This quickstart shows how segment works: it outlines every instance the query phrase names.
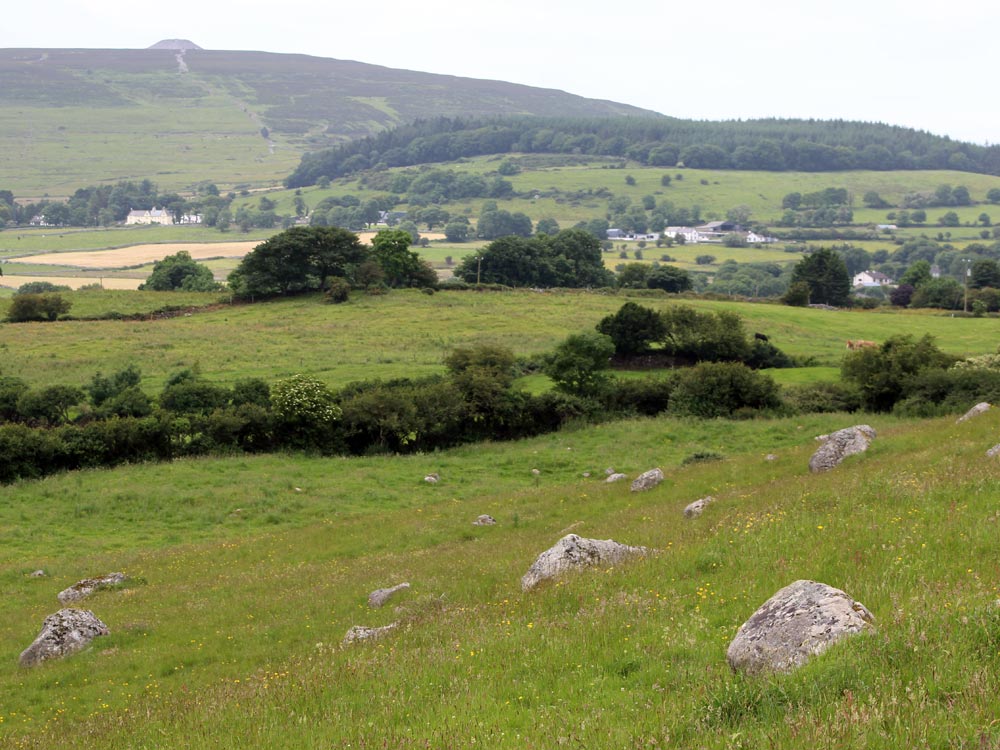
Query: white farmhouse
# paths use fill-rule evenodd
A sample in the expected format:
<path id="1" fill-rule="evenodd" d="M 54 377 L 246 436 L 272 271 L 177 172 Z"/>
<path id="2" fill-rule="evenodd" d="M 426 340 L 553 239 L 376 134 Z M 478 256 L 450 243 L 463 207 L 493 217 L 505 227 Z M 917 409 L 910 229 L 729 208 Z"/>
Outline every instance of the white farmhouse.
<path id="1" fill-rule="evenodd" d="M 855 275 L 852 280 L 853 287 L 870 287 L 891 285 L 895 283 L 891 278 L 881 272 L 868 270 L 861 272 Z"/>
<path id="2" fill-rule="evenodd" d="M 126 218 L 126 225 L 147 224 L 152 224 L 171 225 L 175 223 L 173 215 L 165 209 L 160 209 L 154 208 L 150 210 L 131 210 Z"/>
<path id="3" fill-rule="evenodd" d="M 687 244 L 696 244 L 705 241 L 706 236 L 696 228 L 673 226 L 665 228 L 663 235 L 676 241 L 679 237 L 683 237 L 683 241 Z"/>

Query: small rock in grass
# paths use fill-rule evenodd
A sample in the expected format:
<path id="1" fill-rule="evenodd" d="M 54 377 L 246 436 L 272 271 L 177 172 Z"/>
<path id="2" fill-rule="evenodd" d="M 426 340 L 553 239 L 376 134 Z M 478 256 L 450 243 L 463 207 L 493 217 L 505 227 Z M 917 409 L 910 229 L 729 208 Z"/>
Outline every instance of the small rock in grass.
<path id="1" fill-rule="evenodd" d="M 653 469 L 645 472 L 638 477 L 632 483 L 630 488 L 632 492 L 644 491 L 654 488 L 663 481 L 664 477 L 662 470 L 658 468 Z"/>
<path id="2" fill-rule="evenodd" d="M 368 601 L 369 607 L 376 608 L 383 606 L 388 599 L 396 593 L 400 591 L 409 589 L 410 585 L 407 581 L 393 587 L 378 589 L 369 594 Z"/>
<path id="3" fill-rule="evenodd" d="M 127 579 L 124 573 L 116 572 L 104 576 L 86 579 L 80 581 L 59 593 L 58 598 L 61 603 L 65 604 L 79 600 L 87 597 L 96 591 L 113 587 L 122 583 Z"/>
<path id="4" fill-rule="evenodd" d="M 707 496 L 689 504 L 684 510 L 683 513 L 686 518 L 695 518 L 701 515 L 708 504 L 712 503 L 715 499 L 711 496 Z"/>
<path id="5" fill-rule="evenodd" d="M 498 522 L 491 516 L 487 514 L 483 514 L 478 516 L 476 520 L 471 523 L 477 526 L 485 526 L 494 525 Z"/>
<path id="6" fill-rule="evenodd" d="M 398 626 L 398 623 L 392 623 L 388 625 L 380 627 L 353 626 L 348 630 L 342 642 L 344 646 L 358 641 L 377 639 Z"/>

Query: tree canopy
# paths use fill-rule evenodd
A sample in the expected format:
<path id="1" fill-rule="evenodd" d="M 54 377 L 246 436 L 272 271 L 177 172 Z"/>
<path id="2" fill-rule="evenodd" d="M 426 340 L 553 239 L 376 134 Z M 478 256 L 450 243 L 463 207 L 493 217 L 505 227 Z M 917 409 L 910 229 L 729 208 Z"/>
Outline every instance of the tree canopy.
<path id="1" fill-rule="evenodd" d="M 368 250 L 354 233 L 337 227 L 310 226 L 291 228 L 266 240 L 249 253 L 229 276 L 229 285 L 236 297 L 241 299 L 264 298 L 321 290 L 324 280 L 331 276 L 352 279 L 356 270 L 368 257 Z"/>
<path id="2" fill-rule="evenodd" d="M 808 285 L 810 290 L 809 301 L 814 304 L 825 304 L 835 306 L 846 306 L 849 302 L 851 287 L 850 277 L 844 259 L 837 253 L 827 248 L 820 249 L 804 257 L 793 269 L 791 280 L 792 285 L 802 282 Z"/>
<path id="3" fill-rule="evenodd" d="M 604 268 L 599 240 L 589 233 L 579 229 L 567 229 L 550 236 L 544 235 L 530 238 L 507 236 L 494 240 L 477 255 L 467 256 L 456 269 L 455 275 L 469 283 L 493 283 L 519 287 L 584 287 L 607 286 L 613 283 L 613 275 Z"/>
<path id="4" fill-rule="evenodd" d="M 183 250 L 155 262 L 151 273 L 146 282 L 137 287 L 141 290 L 162 291 L 212 291 L 218 289 L 220 285 L 215 281 L 211 270 L 206 266 L 195 261 L 188 252 Z"/>

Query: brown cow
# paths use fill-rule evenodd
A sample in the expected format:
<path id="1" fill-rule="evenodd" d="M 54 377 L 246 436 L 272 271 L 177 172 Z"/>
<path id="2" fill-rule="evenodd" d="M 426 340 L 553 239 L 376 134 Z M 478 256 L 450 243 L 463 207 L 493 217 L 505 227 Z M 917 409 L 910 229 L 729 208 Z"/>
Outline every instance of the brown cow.
<path id="1" fill-rule="evenodd" d="M 847 340 L 847 350 L 854 351 L 869 348 L 874 348 L 878 346 L 877 342 L 865 340 Z"/>

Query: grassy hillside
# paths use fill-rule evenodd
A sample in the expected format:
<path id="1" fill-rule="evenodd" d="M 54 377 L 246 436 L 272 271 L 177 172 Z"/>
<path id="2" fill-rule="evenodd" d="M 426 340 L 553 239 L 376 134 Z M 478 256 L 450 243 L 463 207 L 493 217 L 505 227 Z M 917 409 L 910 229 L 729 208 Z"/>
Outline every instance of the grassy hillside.
<path id="1" fill-rule="evenodd" d="M 880 435 L 869 452 L 822 476 L 807 473 L 814 435 L 852 423 L 838 415 L 752 422 L 627 421 L 528 441 L 401 458 L 321 459 L 290 456 L 188 461 L 55 477 L 0 489 L 0 571 L 8 614 L 0 625 L 0 743 L 23 748 L 249 747 L 553 747 L 570 743 L 590 747 L 989 747 L 1000 741 L 996 727 L 999 626 L 995 503 L 1000 467 L 983 457 L 1000 427 L 995 413 L 967 423 L 872 420 Z M 739 625 L 777 589 L 802 577 L 842 588 L 874 612 L 876 633 L 842 643 L 793 675 L 746 678 L 729 672 L 724 651 Z M 81 655 L 26 671 L 15 665 L 63 588 L 85 576 L 123 569 L 133 580 L 123 590 L 98 594 L 84 601 L 113 631 Z M 641 561 L 574 574 L 525 595 L 517 582 L 538 554 L 568 532 L 654 547 L 659 553 Z M 600 480 L 607 465 L 633 475 L 656 464 L 669 476 L 659 488 L 639 496 Z M 400 624 L 381 642 L 340 646 L 350 625 Z M 366 608 L 368 592 L 405 580 L 413 587 L 379 611 Z M 708 493 L 717 499 L 700 519 L 684 520 L 681 508 Z M 725 454 L 725 461 L 680 467 L 684 458 L 705 449 Z M 470 526 L 480 512 L 497 517 L 496 527 Z M 420 481 L 428 470 L 442 474 L 438 486 Z"/>
<path id="2" fill-rule="evenodd" d="M 326 305 L 312 296 L 252 305 L 228 306 L 166 320 L 134 321 L 74 321 L 28 324 L 0 324 L 3 375 L 21 377 L 37 385 L 87 383 L 95 371 L 114 372 L 134 363 L 143 371 L 143 387 L 155 393 L 171 373 L 197 364 L 209 379 L 228 384 L 245 377 L 281 378 L 297 372 L 313 375 L 336 387 L 360 379 L 420 376 L 443 371 L 442 358 L 457 346 L 488 342 L 507 346 L 519 356 L 547 352 L 568 335 L 593 328 L 601 318 L 618 310 L 629 296 L 565 292 L 537 293 L 526 291 L 503 293 L 443 292 L 430 296 L 414 291 L 395 291 L 385 296 L 356 296 L 346 305 Z M 929 311 L 826 311 L 765 304 L 691 300 L 680 300 L 700 309 L 727 309 L 740 313 L 748 330 L 766 333 L 774 344 L 791 355 L 814 357 L 819 365 L 839 366 L 846 340 L 861 338 L 880 341 L 894 334 L 933 334 L 944 351 L 964 356 L 996 351 L 996 321 L 988 318 L 955 318 Z M 122 313 L 145 312 L 169 305 L 211 304 L 219 295 L 85 291 L 66 294 L 77 316 L 97 315 L 112 310 Z M 659 310 L 680 301 L 663 297 L 637 297 L 639 303 Z M 5 315 L 8 301 L 0 298 L 0 316 Z"/>
<path id="3" fill-rule="evenodd" d="M 626 105 L 587 99 L 562 92 L 504 83 L 396 70 L 362 63 L 304 56 L 251 52 L 188 50 L 183 56 L 184 72 L 173 50 L 4 49 L 0 57 L 0 185 L 21 198 L 66 195 L 85 185 L 150 178 L 164 190 L 183 189 L 206 180 L 224 187 L 279 183 L 298 163 L 302 153 L 411 120 L 444 115 L 495 114 L 573 114 L 583 116 L 651 113 Z"/>

